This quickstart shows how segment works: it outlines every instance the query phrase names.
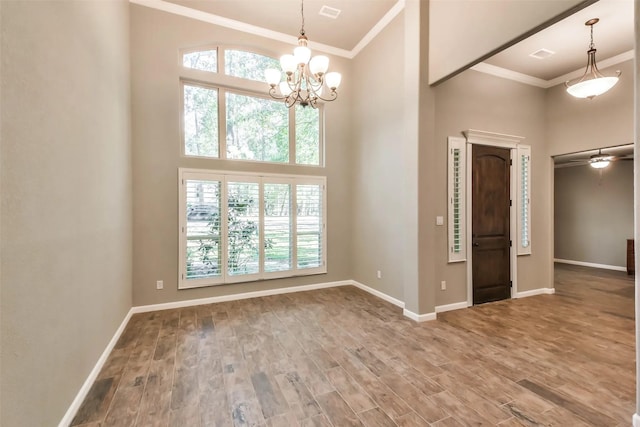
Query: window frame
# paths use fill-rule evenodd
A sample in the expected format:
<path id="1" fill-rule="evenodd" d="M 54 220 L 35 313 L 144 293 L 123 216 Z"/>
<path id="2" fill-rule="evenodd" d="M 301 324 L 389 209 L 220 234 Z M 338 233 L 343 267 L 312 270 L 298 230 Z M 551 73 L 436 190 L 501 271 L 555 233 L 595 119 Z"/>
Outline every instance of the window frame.
<path id="1" fill-rule="evenodd" d="M 179 219 L 178 223 L 179 243 L 179 252 L 178 290 L 264 280 L 322 274 L 327 273 L 327 200 L 326 177 L 322 176 L 278 174 L 184 168 L 178 168 L 179 202 Z M 187 234 L 186 201 L 186 180 L 219 181 L 221 190 L 221 210 L 220 247 L 222 274 L 218 277 L 212 277 L 197 279 L 186 279 Z M 228 274 L 228 212 L 228 191 L 227 186 L 228 182 L 259 182 L 259 273 L 233 276 Z M 291 184 L 290 197 L 291 232 L 290 248 L 292 248 L 291 266 L 289 270 L 270 272 L 265 272 L 264 267 L 265 260 L 264 249 L 264 183 Z M 297 185 L 319 185 L 321 193 L 321 229 L 319 233 L 321 241 L 320 247 L 322 252 L 319 266 L 310 268 L 299 268 L 297 262 L 297 237 L 298 233 L 297 222 Z"/>
<path id="2" fill-rule="evenodd" d="M 466 252 L 467 245 L 466 240 L 467 236 L 466 203 L 467 199 L 466 192 L 467 174 L 466 147 L 466 139 L 457 137 L 448 137 L 447 189 L 448 205 L 448 262 L 450 263 L 466 261 L 467 257 Z M 454 151 L 459 150 L 458 182 L 459 189 L 458 196 L 458 216 L 459 252 L 455 251 L 456 232 L 455 209 L 455 191 L 456 171 L 454 165 Z"/>
<path id="3" fill-rule="evenodd" d="M 318 164 L 296 163 L 296 112 L 294 107 L 288 109 L 289 123 L 289 162 L 277 162 L 252 159 L 232 159 L 227 157 L 226 146 L 226 93 L 230 92 L 238 94 L 266 99 L 275 102 L 281 102 L 270 97 L 268 83 L 246 79 L 225 74 L 225 64 L 224 51 L 229 50 L 238 50 L 274 58 L 273 54 L 261 50 L 232 45 L 206 45 L 197 47 L 178 49 L 179 88 L 180 106 L 179 110 L 180 152 L 181 158 L 187 158 L 241 162 L 321 168 L 325 166 L 325 126 L 324 103 L 318 103 Z M 184 107 L 184 84 L 218 90 L 218 157 L 204 156 L 195 156 L 186 154 L 185 140 Z M 217 72 L 194 69 L 183 66 L 183 55 L 191 52 L 217 50 Z"/>
<path id="4" fill-rule="evenodd" d="M 516 150 L 516 163 L 515 167 L 517 180 L 516 181 L 516 195 L 517 239 L 517 256 L 532 254 L 531 213 L 531 175 L 532 171 L 531 166 L 531 147 L 528 145 L 519 144 Z M 526 246 L 522 235 L 526 229 L 528 240 Z M 525 162 L 527 167 L 527 175 L 524 176 L 523 162 Z M 526 183 L 527 193 L 522 192 Z M 526 212 L 526 218 L 522 217 Z"/>

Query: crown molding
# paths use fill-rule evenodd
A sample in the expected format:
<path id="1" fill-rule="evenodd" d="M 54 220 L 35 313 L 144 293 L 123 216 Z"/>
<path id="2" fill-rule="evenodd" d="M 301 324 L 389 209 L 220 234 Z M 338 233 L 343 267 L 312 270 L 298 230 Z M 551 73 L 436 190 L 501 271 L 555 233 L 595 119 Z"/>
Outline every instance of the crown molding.
<path id="1" fill-rule="evenodd" d="M 516 146 L 523 141 L 526 137 L 491 132 L 479 130 L 469 129 L 463 132 L 468 143 L 477 144 L 482 144 L 491 143 L 492 145 L 503 144 L 506 146 Z"/>
<path id="2" fill-rule="evenodd" d="M 538 87 L 545 89 L 564 83 L 569 80 L 579 77 L 584 73 L 584 68 L 579 69 L 558 77 L 551 80 L 545 80 L 507 69 L 482 62 L 471 67 L 471 69 L 480 72 L 498 77 L 503 78 Z M 598 62 L 599 69 L 611 67 L 634 58 L 634 51 L 630 50 L 623 53 Z"/>
<path id="3" fill-rule="evenodd" d="M 483 62 L 481 62 L 470 68 L 476 71 L 511 80 L 542 88 L 548 88 L 548 81 L 521 73 L 493 65 Z"/>
<path id="4" fill-rule="evenodd" d="M 297 44 L 297 36 L 294 36 L 276 31 L 271 30 L 261 27 L 183 6 L 163 0 L 129 0 L 130 3 L 162 11 L 243 32 L 263 37 L 277 41 L 295 45 Z M 405 7 L 405 0 L 398 0 L 397 2 L 365 36 L 360 41 L 352 50 L 343 49 L 328 45 L 311 41 L 309 43 L 309 47 L 315 50 L 350 59 L 352 59 L 372 41 Z"/>
<path id="5" fill-rule="evenodd" d="M 384 15 L 378 23 L 372 27 L 372 28 L 350 52 L 351 56 L 348 58 L 352 59 L 364 49 L 403 9 L 404 9 L 405 5 L 405 0 L 398 0 L 396 4 Z"/>

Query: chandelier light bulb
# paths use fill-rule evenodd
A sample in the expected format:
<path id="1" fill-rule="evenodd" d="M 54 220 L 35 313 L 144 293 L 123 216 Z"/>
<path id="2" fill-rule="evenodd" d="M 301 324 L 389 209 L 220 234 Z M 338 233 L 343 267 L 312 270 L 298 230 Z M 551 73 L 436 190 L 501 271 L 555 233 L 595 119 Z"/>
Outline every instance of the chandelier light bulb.
<path id="1" fill-rule="evenodd" d="M 308 63 L 311 56 L 311 52 L 309 48 L 305 46 L 299 46 L 294 49 L 294 56 L 297 64 L 300 65 L 305 65 Z"/>
<path id="2" fill-rule="evenodd" d="M 274 86 L 278 85 L 281 79 L 281 73 L 279 70 L 275 69 L 268 69 L 266 70 L 265 71 L 265 76 L 267 83 L 273 87 Z"/>
<path id="3" fill-rule="evenodd" d="M 310 72 L 314 75 L 324 75 L 327 71 L 329 64 L 329 58 L 323 55 L 317 55 L 312 58 L 309 63 L 309 68 Z"/>
<path id="4" fill-rule="evenodd" d="M 297 68 L 297 64 L 295 56 L 290 54 L 286 54 L 286 55 L 281 56 L 280 61 L 281 66 L 283 71 L 288 74 L 294 73 L 295 72 Z"/>
<path id="5" fill-rule="evenodd" d="M 332 90 L 334 90 L 338 88 L 341 82 L 341 74 L 337 72 L 331 72 L 326 74 L 325 79 L 326 85 Z"/>

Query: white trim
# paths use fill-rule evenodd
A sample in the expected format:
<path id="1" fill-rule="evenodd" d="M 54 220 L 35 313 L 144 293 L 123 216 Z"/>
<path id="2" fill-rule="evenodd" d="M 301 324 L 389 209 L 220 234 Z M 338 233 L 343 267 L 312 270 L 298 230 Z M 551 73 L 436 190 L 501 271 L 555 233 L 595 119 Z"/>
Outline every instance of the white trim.
<path id="1" fill-rule="evenodd" d="M 483 62 L 481 62 L 471 67 L 472 70 L 502 78 L 515 81 L 537 87 L 544 88 L 549 88 L 549 82 L 545 80 L 507 69 Z"/>
<path id="2" fill-rule="evenodd" d="M 633 427 L 640 427 L 640 415 L 637 414 L 639 413 L 634 413 L 633 417 L 632 418 Z"/>
<path id="3" fill-rule="evenodd" d="M 467 301 L 463 301 L 461 302 L 455 303 L 437 306 L 435 308 L 435 312 L 438 313 L 450 311 L 457 310 L 470 307 Z"/>
<path id="4" fill-rule="evenodd" d="M 131 3 L 216 25 L 282 42 L 293 45 L 297 45 L 297 36 L 283 33 L 213 14 L 183 6 L 164 0 L 129 0 Z M 405 7 L 405 0 L 398 0 L 396 4 L 386 13 L 356 45 L 352 50 L 343 49 L 320 43 L 309 41 L 309 48 L 349 59 L 352 59 L 366 47 Z"/>
<path id="5" fill-rule="evenodd" d="M 403 315 L 414 321 L 419 323 L 427 321 L 436 320 L 437 316 L 435 312 L 431 313 L 421 314 L 417 314 L 405 308 L 404 310 L 403 308 Z"/>
<path id="6" fill-rule="evenodd" d="M 539 295 L 548 294 L 555 294 L 555 288 L 540 288 L 532 290 L 528 291 L 518 292 L 514 295 L 514 298 L 522 298 Z"/>
<path id="7" fill-rule="evenodd" d="M 551 80 L 545 80 L 483 62 L 481 62 L 470 68 L 479 72 L 514 81 L 545 89 L 561 84 L 567 81 L 581 76 L 584 72 L 584 67 L 555 78 Z M 634 58 L 634 50 L 630 50 L 618 55 L 606 59 L 598 63 L 599 69 L 604 69 L 621 63 Z"/>
<path id="8" fill-rule="evenodd" d="M 469 129 L 462 132 L 466 139 L 467 143 L 475 144 L 479 144 L 497 147 L 515 148 L 526 138 L 521 136 L 504 134 L 472 129 Z"/>
<path id="9" fill-rule="evenodd" d="M 250 292 L 232 294 L 220 296 L 188 300 L 178 301 L 166 303 L 138 306 L 132 308 L 132 313 L 143 313 L 153 311 L 188 307 L 193 306 L 224 302 L 283 294 L 329 288 L 352 285 L 354 283 L 348 279 L 344 281 L 339 281 L 314 284 L 297 286 Z"/>
<path id="10" fill-rule="evenodd" d="M 68 427 L 73 420 L 89 392 L 100 372 L 123 332 L 131 317 L 135 310 L 132 307 L 126 315 L 110 341 L 96 363 L 78 392 L 59 424 L 59 427 Z"/>
<path id="11" fill-rule="evenodd" d="M 390 296 L 382 292 L 361 283 L 356 281 L 352 280 L 350 284 L 360 289 L 373 295 L 390 303 L 401 308 L 405 308 L 405 303 L 400 300 Z"/>
<path id="12" fill-rule="evenodd" d="M 566 264 L 575 265 L 594 268 L 604 269 L 618 271 L 622 271 L 626 272 L 627 270 L 625 266 L 619 266 L 609 265 L 594 263 L 579 261 L 570 260 L 554 258 L 554 262 Z"/>
<path id="13" fill-rule="evenodd" d="M 350 52 L 349 59 L 352 59 L 357 55 L 395 18 L 405 7 L 405 0 L 399 0 L 371 29 Z"/>
<path id="14" fill-rule="evenodd" d="M 267 38 L 293 45 L 297 45 L 297 36 L 283 33 L 256 26 L 239 21 L 172 3 L 164 0 L 130 0 L 131 3 L 189 18 L 231 29 Z M 310 41 L 309 47 L 319 51 L 347 58 L 352 59 L 352 52 L 348 50 Z"/>

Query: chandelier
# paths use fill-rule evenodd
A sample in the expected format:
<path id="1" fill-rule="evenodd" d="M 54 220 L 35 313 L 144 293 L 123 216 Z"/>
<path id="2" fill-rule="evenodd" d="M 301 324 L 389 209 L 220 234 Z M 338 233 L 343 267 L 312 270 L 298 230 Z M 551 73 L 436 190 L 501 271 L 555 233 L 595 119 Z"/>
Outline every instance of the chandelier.
<path id="1" fill-rule="evenodd" d="M 329 65 L 329 57 L 322 55 L 318 55 L 311 58 L 311 50 L 307 47 L 308 43 L 304 28 L 304 0 L 301 0 L 301 13 L 302 21 L 298 44 L 294 51 L 293 55 L 289 54 L 284 55 L 279 59 L 282 70 L 270 69 L 265 70 L 266 81 L 270 86 L 269 93 L 273 99 L 284 100 L 286 106 L 290 108 L 297 103 L 305 107 L 309 105 L 316 109 L 319 100 L 326 101 L 334 101 L 337 97 L 337 90 L 341 81 L 341 74 L 336 72 L 327 72 Z M 280 80 L 284 71 L 285 80 Z M 328 95 L 322 93 L 328 91 Z"/>
<path id="2" fill-rule="evenodd" d="M 590 27 L 591 38 L 588 51 L 587 50 L 588 60 L 587 65 L 583 76 L 573 83 L 568 81 L 564 83 L 567 88 L 567 92 L 573 96 L 579 98 L 587 98 L 591 99 L 606 92 L 610 89 L 618 82 L 621 72 L 617 71 L 615 77 L 605 77 L 598 69 L 595 57 L 596 50 L 593 40 L 593 26 L 599 22 L 599 18 L 592 18 L 584 24 Z"/>

